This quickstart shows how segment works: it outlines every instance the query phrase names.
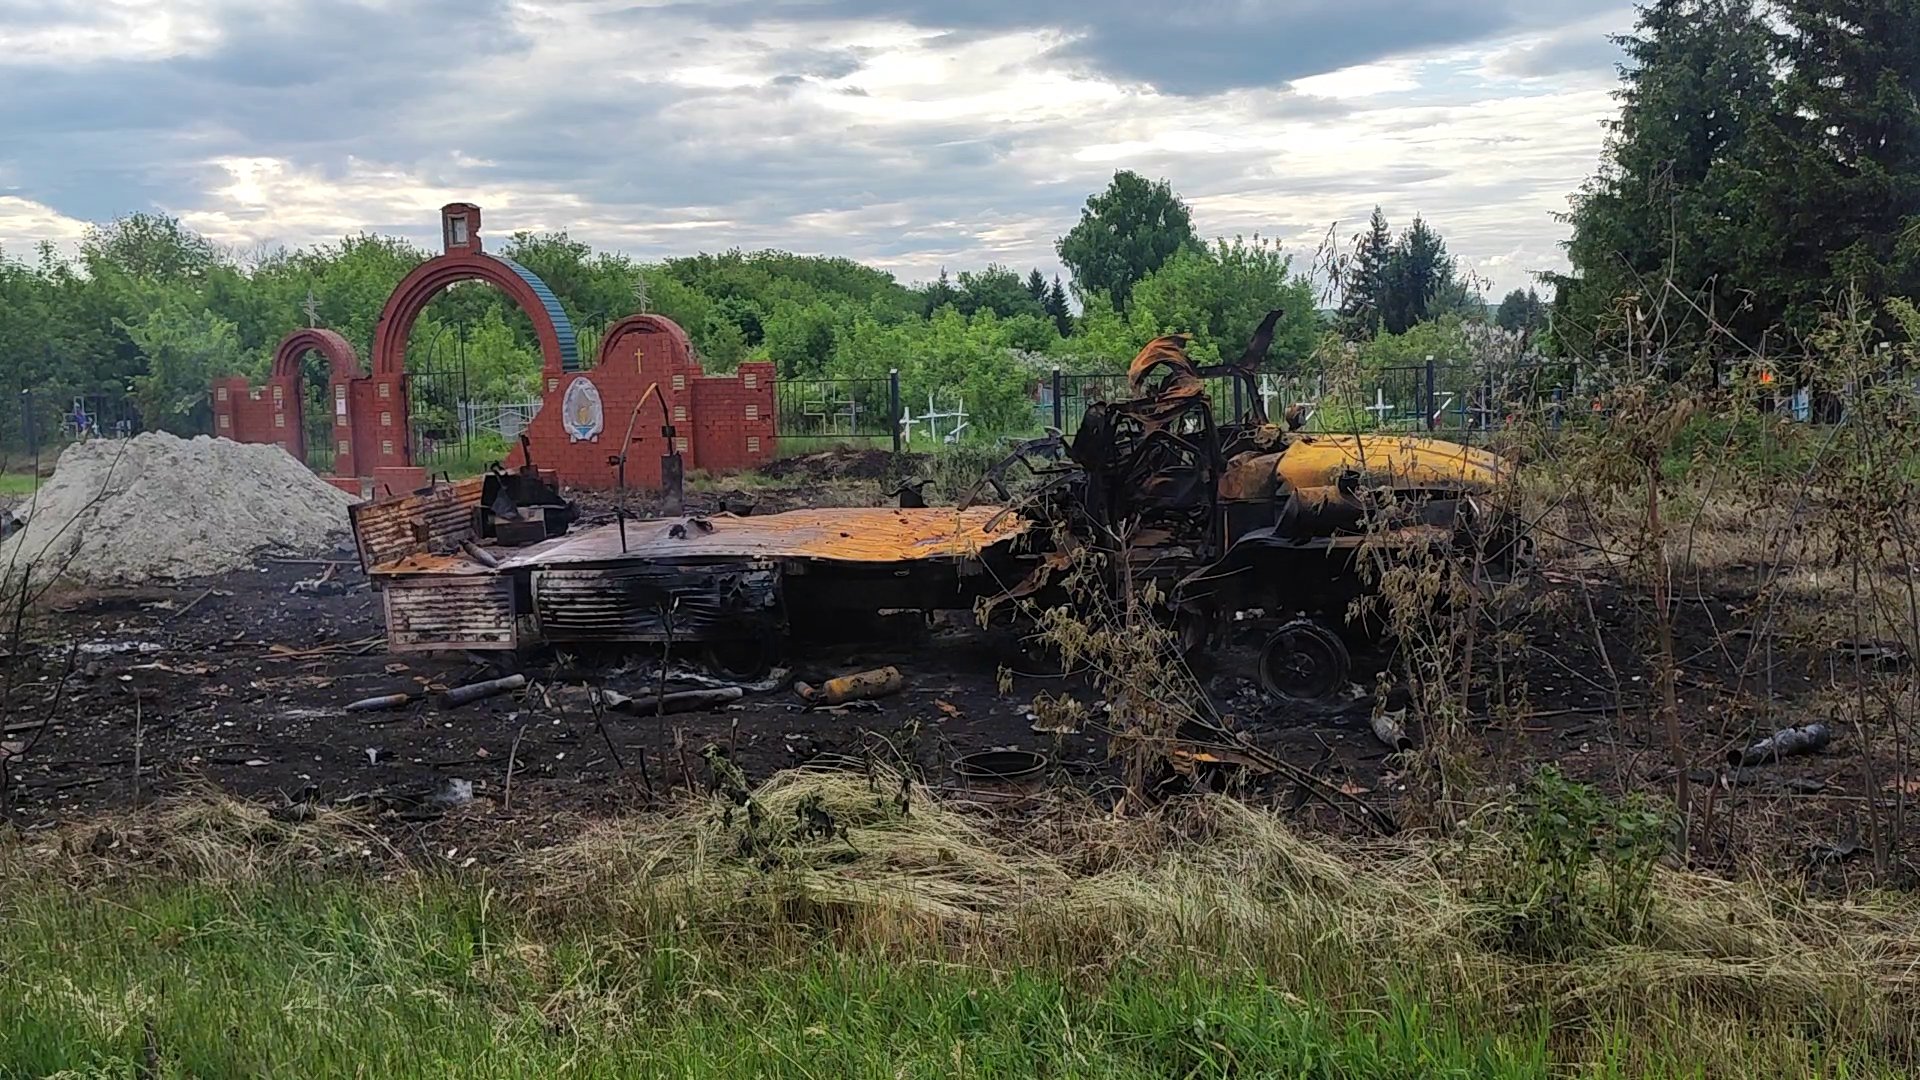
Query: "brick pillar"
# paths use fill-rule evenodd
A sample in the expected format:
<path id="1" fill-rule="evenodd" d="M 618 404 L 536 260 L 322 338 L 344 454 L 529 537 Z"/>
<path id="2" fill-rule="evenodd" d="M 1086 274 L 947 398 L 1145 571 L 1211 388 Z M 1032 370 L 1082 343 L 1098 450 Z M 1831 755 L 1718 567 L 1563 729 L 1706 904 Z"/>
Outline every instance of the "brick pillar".
<path id="1" fill-rule="evenodd" d="M 328 437 L 335 453 L 333 475 L 339 477 L 357 477 L 352 412 L 352 377 L 344 374 L 335 374 L 330 383 L 326 403 L 329 418 Z"/>
<path id="2" fill-rule="evenodd" d="M 404 467 L 412 465 L 406 379 L 403 374 L 374 375 L 367 380 L 371 388 L 370 405 L 365 415 L 354 418 L 353 428 L 367 432 L 366 444 L 370 458 L 356 462 L 362 475 L 371 475 L 380 468 Z"/>

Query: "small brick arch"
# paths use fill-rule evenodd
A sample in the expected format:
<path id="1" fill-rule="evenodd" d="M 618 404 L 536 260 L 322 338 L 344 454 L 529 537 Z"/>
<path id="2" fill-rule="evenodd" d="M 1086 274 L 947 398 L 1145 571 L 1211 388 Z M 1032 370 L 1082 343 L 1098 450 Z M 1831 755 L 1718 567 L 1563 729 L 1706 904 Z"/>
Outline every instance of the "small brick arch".
<path id="1" fill-rule="evenodd" d="M 335 331 L 316 328 L 303 328 L 289 334 L 277 345 L 272 364 L 272 375 L 276 377 L 287 376 L 299 377 L 304 372 L 300 360 L 308 351 L 317 351 L 328 359 L 331 378 L 356 377 L 362 374 L 361 365 L 357 352 L 346 338 Z"/>
<path id="2" fill-rule="evenodd" d="M 628 337 L 635 335 L 664 335 L 669 338 L 680 355 L 692 357 L 693 349 L 689 336 L 679 324 L 663 316 L 655 314 L 635 314 L 623 317 L 610 326 L 603 337 L 596 358 L 596 366 L 604 365 L 620 356 L 629 349 Z"/>
<path id="3" fill-rule="evenodd" d="M 317 328 L 303 328 L 290 333 L 280 341 L 275 350 L 268 385 L 276 388 L 275 407 L 287 417 L 276 431 L 276 439 L 296 460 L 307 460 L 306 429 L 304 418 L 305 394 L 303 356 L 310 351 L 318 351 L 329 363 L 329 388 L 345 388 L 362 374 L 358 354 L 347 339 L 335 331 Z M 345 394 L 344 389 L 333 389 L 334 394 Z M 346 427 L 344 420 L 336 426 Z"/>

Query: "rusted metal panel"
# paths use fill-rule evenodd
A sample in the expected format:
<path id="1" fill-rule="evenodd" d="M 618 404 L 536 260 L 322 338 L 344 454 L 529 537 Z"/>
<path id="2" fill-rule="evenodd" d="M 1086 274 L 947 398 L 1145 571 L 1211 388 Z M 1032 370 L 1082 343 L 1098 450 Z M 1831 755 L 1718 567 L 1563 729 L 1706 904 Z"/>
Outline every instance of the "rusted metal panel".
<path id="1" fill-rule="evenodd" d="M 1026 520 L 993 507 L 955 508 L 877 508 L 806 509 L 749 518 L 721 514 L 703 520 L 710 530 L 694 522 L 668 519 L 626 523 L 627 547 L 623 553 L 617 528 L 604 526 L 530 549 L 501 562 L 504 569 L 549 567 L 572 563 L 730 558 L 802 558 L 861 563 L 881 563 L 933 558 L 967 558 L 1021 535 L 1030 527 Z"/>
<path id="2" fill-rule="evenodd" d="M 1296 436 L 1276 462 L 1277 478 L 1291 490 L 1336 484 L 1343 472 L 1360 472 L 1367 483 L 1398 487 L 1478 490 L 1496 487 L 1510 475 L 1511 464 L 1503 457 L 1485 449 L 1401 434 Z"/>
<path id="3" fill-rule="evenodd" d="M 493 574 L 435 575 L 390 577 L 385 583 L 384 598 L 389 649 L 396 652 L 445 649 L 510 650 L 518 646 L 512 579 Z"/>
<path id="4" fill-rule="evenodd" d="M 533 612 L 543 637 L 551 641 L 654 641 L 734 638 L 775 629 L 779 622 L 779 573 L 769 560 L 683 563 L 624 562 L 600 568 L 546 569 L 532 573 Z"/>
<path id="5" fill-rule="evenodd" d="M 350 508 L 350 517 L 362 568 L 370 570 L 412 555 L 452 553 L 462 541 L 475 538 L 476 514 L 480 505 L 484 478 L 477 477 L 448 484 L 436 485 L 431 491 L 360 503 Z"/>

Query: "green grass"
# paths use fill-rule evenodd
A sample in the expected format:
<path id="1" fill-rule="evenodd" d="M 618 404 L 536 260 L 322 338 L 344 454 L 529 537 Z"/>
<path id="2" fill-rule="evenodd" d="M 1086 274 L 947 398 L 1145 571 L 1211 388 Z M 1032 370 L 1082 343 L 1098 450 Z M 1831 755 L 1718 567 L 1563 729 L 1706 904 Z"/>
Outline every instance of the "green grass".
<path id="1" fill-rule="evenodd" d="M 724 799 L 579 828 L 559 847 L 460 869 L 428 852 L 422 869 L 372 831 L 338 814 L 292 826 L 235 803 L 195 799 L 89 827 L 0 841 L 0 1076 L 531 1076 L 1560 1078 L 1565 1077 L 1892 1077 L 1912 1075 L 1920 917 L 1909 899 L 1865 896 L 1840 904 L 1684 875 L 1663 876 L 1646 933 L 1632 942 L 1597 938 L 1554 958 L 1503 953 L 1482 935 L 1469 863 L 1444 873 L 1441 846 L 1347 850 L 1301 839 L 1270 814 L 1217 798 L 1176 804 L 1163 815 L 1116 817 L 1059 806 L 1043 819 L 991 824 L 914 786 L 903 810 L 898 776 L 786 772 L 752 792 L 753 814 Z"/>
<path id="2" fill-rule="evenodd" d="M 536 930 L 482 886 L 422 881 L 411 888 L 338 881 L 317 888 L 288 881 L 231 890 L 187 884 L 149 886 L 76 900 L 53 888 L 10 900 L 0 945 L 8 959 L 0 997 L 0 1074 L 23 1077 L 71 1070 L 90 1075 L 271 1076 L 653 1075 L 839 1077 L 949 1076 L 1063 1076 L 1546 1077 L 1545 1015 L 1519 1018 L 1506 1033 L 1468 1033 L 1429 1003 L 1399 997 L 1381 1011 L 1338 1013 L 1310 1003 L 1311 990 L 1169 966 L 1135 966 L 1095 979 L 1046 966 L 1027 971 L 892 962 L 885 956 L 814 946 L 774 958 L 752 948 L 720 950 L 694 932 L 636 939 L 616 923 L 587 922 Z"/>
<path id="3" fill-rule="evenodd" d="M 34 475 L 26 473 L 0 473 L 0 497 L 13 496 L 18 497 L 32 494 L 37 489 L 38 479 Z"/>

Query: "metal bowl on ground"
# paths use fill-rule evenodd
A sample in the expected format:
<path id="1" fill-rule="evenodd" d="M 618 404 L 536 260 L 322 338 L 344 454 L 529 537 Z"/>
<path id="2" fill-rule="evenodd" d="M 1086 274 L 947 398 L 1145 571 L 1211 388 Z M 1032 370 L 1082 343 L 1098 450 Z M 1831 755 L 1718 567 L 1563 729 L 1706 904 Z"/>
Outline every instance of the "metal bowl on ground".
<path id="1" fill-rule="evenodd" d="M 971 753 L 955 759 L 951 769 L 962 787 L 973 792 L 1004 795 L 1028 795 L 1038 793 L 1046 787 L 1049 761 L 1045 755 L 1034 751 L 1011 749 L 1003 749 Z"/>

